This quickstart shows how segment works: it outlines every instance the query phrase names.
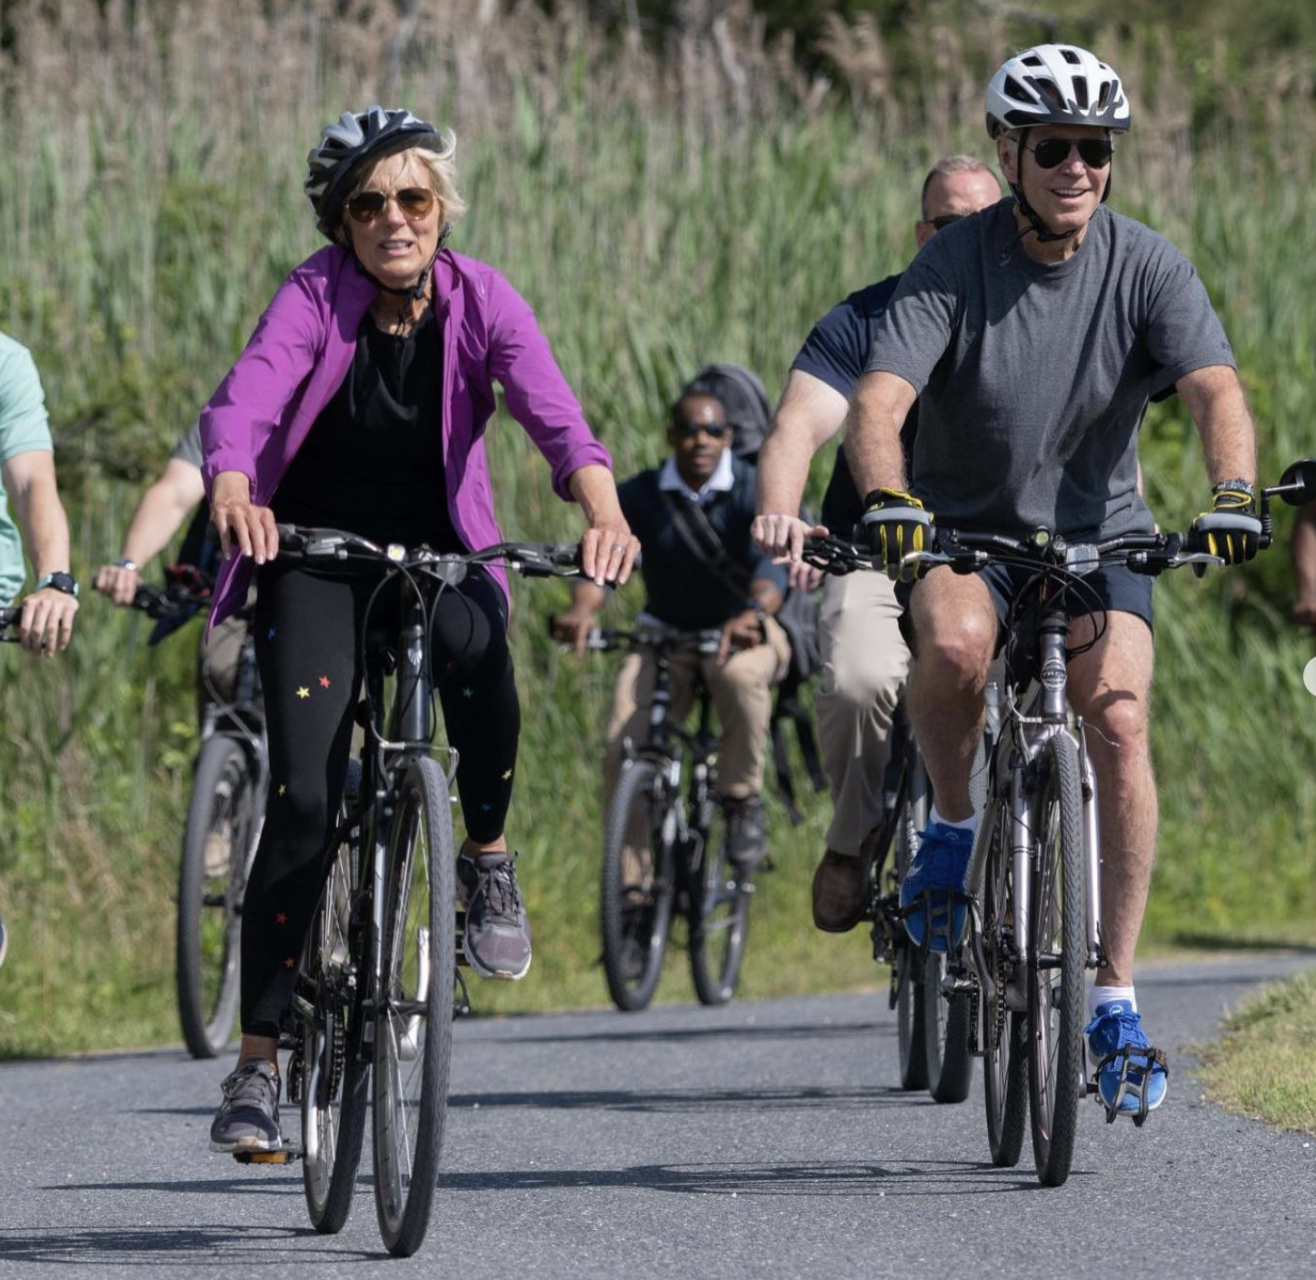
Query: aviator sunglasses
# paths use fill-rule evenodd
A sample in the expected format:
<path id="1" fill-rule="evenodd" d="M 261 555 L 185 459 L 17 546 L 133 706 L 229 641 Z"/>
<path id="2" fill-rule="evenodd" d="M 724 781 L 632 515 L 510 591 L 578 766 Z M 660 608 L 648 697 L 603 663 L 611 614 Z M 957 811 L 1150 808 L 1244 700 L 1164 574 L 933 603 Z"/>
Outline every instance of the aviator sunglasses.
<path id="1" fill-rule="evenodd" d="M 347 213 L 355 222 L 367 225 L 383 212 L 390 197 L 395 199 L 402 214 L 409 219 L 421 219 L 429 214 L 435 204 L 435 194 L 425 187 L 407 187 L 391 192 L 368 190 L 353 195 L 346 202 Z"/>
<path id="2" fill-rule="evenodd" d="M 712 423 L 691 421 L 685 421 L 674 424 L 674 430 L 678 436 L 686 438 L 695 438 L 701 431 L 714 440 L 722 438 L 728 429 L 729 424 L 716 422 Z"/>
<path id="3" fill-rule="evenodd" d="M 1074 140 L 1048 136 L 1031 147 L 1021 144 L 1034 154 L 1038 167 L 1047 170 L 1058 167 L 1068 159 L 1075 146 L 1083 163 L 1089 167 L 1100 169 L 1110 163 L 1114 148 L 1110 140 L 1092 137 Z"/>

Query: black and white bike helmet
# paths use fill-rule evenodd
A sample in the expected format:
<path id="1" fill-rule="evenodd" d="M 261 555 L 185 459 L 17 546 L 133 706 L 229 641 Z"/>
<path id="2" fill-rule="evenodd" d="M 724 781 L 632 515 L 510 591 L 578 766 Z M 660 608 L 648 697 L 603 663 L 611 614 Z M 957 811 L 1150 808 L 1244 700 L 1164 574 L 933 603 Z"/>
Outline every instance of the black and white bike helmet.
<path id="1" fill-rule="evenodd" d="M 1130 107 L 1118 74 L 1088 51 L 1073 45 L 1049 44 L 1032 47 L 1007 60 L 992 77 L 986 90 L 986 125 L 992 139 L 1005 130 L 1052 124 L 1097 126 L 1120 132 L 1130 129 Z"/>
<path id="2" fill-rule="evenodd" d="M 314 210 L 318 230 L 332 241 L 336 241 L 344 202 L 358 167 L 362 162 L 415 146 L 424 146 L 443 153 L 449 149 L 451 139 L 442 137 L 432 124 L 421 120 L 405 109 L 385 109 L 372 104 L 362 113 L 343 112 L 338 121 L 325 127 L 318 145 L 308 153 L 308 170 L 304 190 Z"/>

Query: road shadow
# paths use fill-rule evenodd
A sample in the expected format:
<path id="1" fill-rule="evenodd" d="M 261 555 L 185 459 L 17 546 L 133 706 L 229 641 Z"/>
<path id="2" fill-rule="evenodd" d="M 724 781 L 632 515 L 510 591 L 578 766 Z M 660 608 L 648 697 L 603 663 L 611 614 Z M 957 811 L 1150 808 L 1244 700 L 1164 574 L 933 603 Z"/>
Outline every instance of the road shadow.
<path id="1" fill-rule="evenodd" d="M 577 1043 L 705 1043 L 717 1039 L 796 1040 L 816 1041 L 836 1037 L 848 1038 L 861 1035 L 892 1036 L 896 1033 L 894 1014 L 889 1022 L 835 1021 L 778 1025 L 757 1022 L 723 1023 L 698 1027 L 678 1027 L 662 1025 L 646 1025 L 645 1014 L 626 1015 L 618 1013 L 608 1030 L 536 1032 L 521 1033 L 521 1028 L 513 1018 L 486 1024 L 477 1023 L 458 1024 L 463 1030 L 455 1044 L 500 1043 L 570 1044 Z"/>
<path id="2" fill-rule="evenodd" d="M 0 1262 L 74 1268 L 74 1274 L 93 1265 L 143 1268 L 167 1268 L 171 1274 L 189 1274 L 204 1269 L 231 1271 L 266 1264 L 277 1258 L 280 1267 L 322 1267 L 329 1263 L 389 1259 L 386 1252 L 341 1247 L 309 1227 L 258 1227 L 240 1224 L 81 1227 L 54 1230 L 0 1229 Z"/>
<path id="3" fill-rule="evenodd" d="M 999 1169 L 986 1162 L 937 1160 L 881 1162 L 716 1162 L 664 1165 L 641 1165 L 615 1170 L 575 1170 L 523 1169 L 501 1171 L 444 1173 L 440 1178 L 441 1190 L 480 1192 L 495 1190 L 604 1189 L 635 1189 L 687 1195 L 892 1197 L 897 1196 L 937 1196 L 955 1200 L 965 1196 L 1044 1191 L 1028 1169 Z M 1070 1181 L 1093 1175 L 1075 1170 Z"/>
<path id="4" fill-rule="evenodd" d="M 449 1108 L 462 1109 L 593 1110 L 656 1113 L 688 1113 L 715 1112 L 725 1114 L 730 1110 L 869 1109 L 876 1105 L 938 1109 L 926 1091 L 906 1091 L 894 1086 L 841 1086 L 724 1087 L 679 1089 L 615 1089 L 452 1092 L 448 1098 Z M 136 1108 L 127 1114 L 163 1116 L 207 1117 L 213 1114 L 213 1107 L 180 1107 Z"/>

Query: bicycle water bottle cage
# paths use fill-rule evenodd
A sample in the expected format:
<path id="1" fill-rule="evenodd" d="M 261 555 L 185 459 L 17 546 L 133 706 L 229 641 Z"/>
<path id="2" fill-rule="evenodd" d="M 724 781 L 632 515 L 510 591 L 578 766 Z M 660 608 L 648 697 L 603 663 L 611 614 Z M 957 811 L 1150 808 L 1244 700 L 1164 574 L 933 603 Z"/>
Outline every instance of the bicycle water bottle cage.
<path id="1" fill-rule="evenodd" d="M 1168 1080 L 1168 1063 L 1165 1051 L 1154 1047 L 1125 1046 L 1107 1055 L 1098 1063 L 1088 1087 L 1098 1102 L 1105 1110 L 1107 1124 L 1113 1123 L 1120 1114 L 1130 1115 L 1136 1127 L 1142 1127 L 1149 1115 L 1146 1091 L 1153 1077 L 1153 1066 L 1162 1067 Z M 1107 1066 L 1119 1063 L 1119 1082 L 1113 1099 L 1108 1105 L 1101 1094 L 1098 1083 L 1102 1072 Z M 1121 1107 L 1127 1097 L 1136 1099 L 1138 1106 L 1136 1111 L 1122 1111 Z"/>

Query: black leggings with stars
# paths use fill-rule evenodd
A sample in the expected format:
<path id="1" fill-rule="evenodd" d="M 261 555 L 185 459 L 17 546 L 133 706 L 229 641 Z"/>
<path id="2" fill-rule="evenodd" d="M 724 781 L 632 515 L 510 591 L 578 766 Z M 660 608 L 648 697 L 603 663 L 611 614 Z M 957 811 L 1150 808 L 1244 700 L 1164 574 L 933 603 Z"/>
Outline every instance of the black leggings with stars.
<path id="1" fill-rule="evenodd" d="M 291 998 L 296 965 L 325 873 L 324 852 L 341 801 L 362 679 L 358 641 L 363 615 L 378 579 L 322 576 L 294 563 L 276 561 L 259 569 L 256 617 L 256 648 L 264 695 L 271 773 L 265 825 L 246 892 L 241 941 L 241 1027 L 245 1034 L 274 1037 Z M 520 711 L 506 632 L 506 601 L 498 584 L 481 569 L 432 602 L 431 652 L 449 744 L 460 752 L 456 782 L 468 837 L 488 843 L 502 834 L 512 787 L 520 727 Z M 399 585 L 389 584 L 371 609 L 371 624 L 389 625 L 399 614 Z"/>

